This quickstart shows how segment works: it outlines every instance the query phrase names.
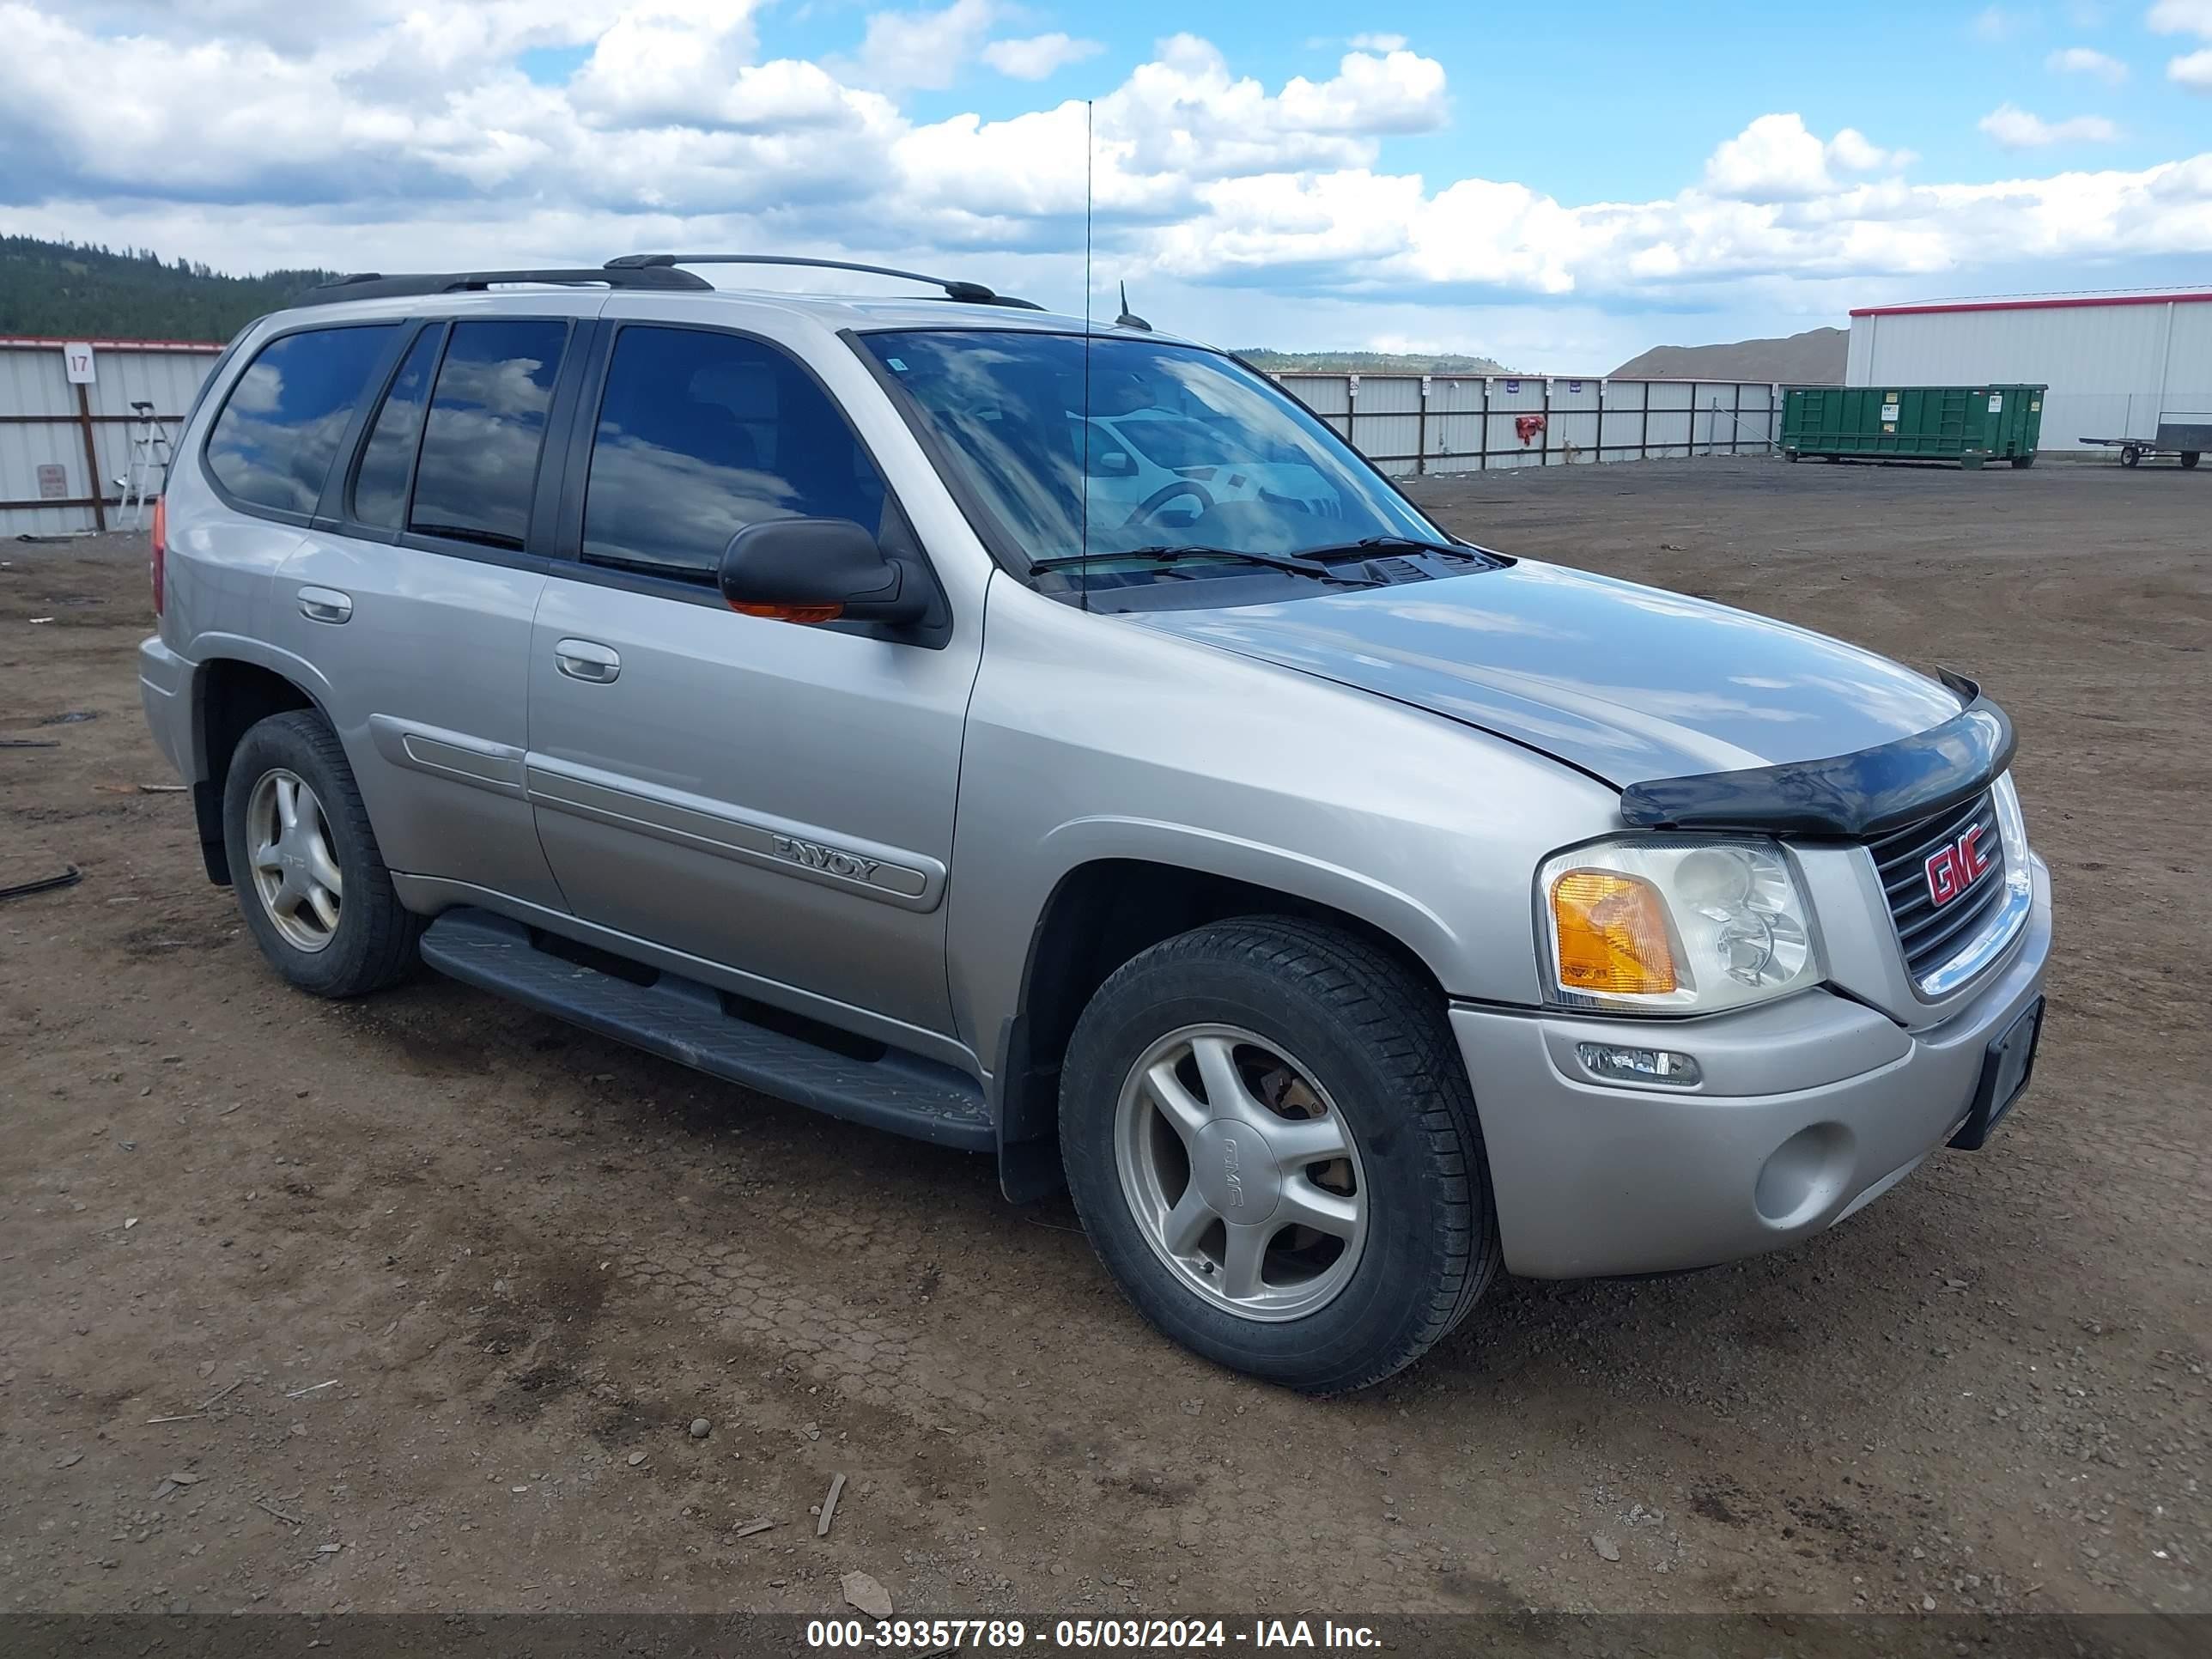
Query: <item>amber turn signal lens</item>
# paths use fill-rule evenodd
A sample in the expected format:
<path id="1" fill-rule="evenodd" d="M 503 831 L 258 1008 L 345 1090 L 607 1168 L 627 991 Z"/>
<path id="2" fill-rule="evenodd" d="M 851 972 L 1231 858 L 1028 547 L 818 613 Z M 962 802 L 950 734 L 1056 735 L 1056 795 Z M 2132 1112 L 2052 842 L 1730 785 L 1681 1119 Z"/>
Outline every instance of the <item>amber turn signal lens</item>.
<path id="1" fill-rule="evenodd" d="M 740 614 L 798 623 L 811 624 L 836 620 L 842 614 L 842 605 L 804 606 L 732 603 L 730 607 Z"/>
<path id="2" fill-rule="evenodd" d="M 1663 904 L 1656 888 L 1641 878 L 1602 871 L 1580 870 L 1562 874 L 1553 884 L 1551 896 L 1557 945 L 1559 985 L 1565 989 L 1620 994 L 1665 994 L 1677 989 L 1677 975 L 1669 943 Z"/>
<path id="3" fill-rule="evenodd" d="M 162 617 L 165 602 L 166 520 L 166 497 L 156 496 L 153 503 L 149 544 L 149 572 L 154 613 L 157 618 Z"/>

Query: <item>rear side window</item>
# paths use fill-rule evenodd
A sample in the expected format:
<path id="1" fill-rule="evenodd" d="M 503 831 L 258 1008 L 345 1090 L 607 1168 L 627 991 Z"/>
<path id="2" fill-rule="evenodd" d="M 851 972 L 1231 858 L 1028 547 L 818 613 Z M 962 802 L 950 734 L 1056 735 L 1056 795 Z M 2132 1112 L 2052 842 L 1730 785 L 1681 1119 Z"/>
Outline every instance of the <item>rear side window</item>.
<path id="1" fill-rule="evenodd" d="M 515 319 L 458 323 L 453 326 L 427 415 L 408 527 L 418 532 L 519 550 L 524 544 L 547 413 L 569 328 L 564 320 Z"/>
<path id="2" fill-rule="evenodd" d="M 693 579 L 710 578 L 731 536 L 749 524 L 778 517 L 842 517 L 880 532 L 886 495 L 884 481 L 835 404 L 796 362 L 763 343 L 727 334 L 633 325 L 621 331 L 610 366 L 589 467 L 582 551 L 586 561 Z"/>
<path id="3" fill-rule="evenodd" d="M 281 337 L 262 350 L 230 391 L 204 452 L 209 470 L 227 491 L 250 505 L 307 514 L 314 512 L 345 431 L 373 370 L 390 345 L 397 324 L 305 331 Z"/>
<path id="4" fill-rule="evenodd" d="M 374 421 L 355 482 L 353 504 L 354 516 L 363 523 L 386 529 L 399 528 L 410 477 L 443 331 L 434 326 L 424 330 L 409 353 Z"/>

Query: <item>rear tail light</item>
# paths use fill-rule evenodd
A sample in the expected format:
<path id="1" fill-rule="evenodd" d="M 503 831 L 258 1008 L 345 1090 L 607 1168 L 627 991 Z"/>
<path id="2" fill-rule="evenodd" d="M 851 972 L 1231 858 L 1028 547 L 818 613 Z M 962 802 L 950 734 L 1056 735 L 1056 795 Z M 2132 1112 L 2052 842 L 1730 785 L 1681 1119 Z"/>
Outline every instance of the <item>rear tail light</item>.
<path id="1" fill-rule="evenodd" d="M 164 603 L 166 538 L 166 498 L 156 497 L 154 503 L 151 520 L 149 568 L 154 612 L 157 618 L 162 617 Z"/>

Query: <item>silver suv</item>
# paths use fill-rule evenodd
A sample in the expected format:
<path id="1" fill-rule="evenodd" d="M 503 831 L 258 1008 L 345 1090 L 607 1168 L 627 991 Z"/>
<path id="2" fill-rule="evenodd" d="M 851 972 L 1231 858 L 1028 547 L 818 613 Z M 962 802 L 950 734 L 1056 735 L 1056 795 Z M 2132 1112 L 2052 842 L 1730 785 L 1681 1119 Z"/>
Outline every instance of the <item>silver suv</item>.
<path id="1" fill-rule="evenodd" d="M 307 991 L 347 997 L 429 965 L 623 1042 L 855 1122 L 994 1157 L 1012 1200 L 1066 1188 L 1109 1272 L 1160 1330 L 1221 1364 L 1313 1392 L 1360 1388 L 1403 1367 L 1466 1317 L 1498 1269 L 1549 1278 L 1692 1269 L 1804 1237 L 1858 1210 L 1942 1146 L 1978 1147 L 2028 1079 L 2051 936 L 2048 874 L 2025 840 L 2007 717 L 1976 690 L 1746 612 L 1492 552 L 1447 534 L 1292 398 L 1234 358 L 1122 320 L 1095 330 L 965 283 L 905 301 L 718 291 L 687 267 L 740 259 L 644 255 L 597 270 L 347 278 L 246 329 L 216 368 L 186 428 L 152 548 L 158 635 L 142 647 L 143 701 L 155 735 L 191 786 L 207 864 L 280 974 Z"/>

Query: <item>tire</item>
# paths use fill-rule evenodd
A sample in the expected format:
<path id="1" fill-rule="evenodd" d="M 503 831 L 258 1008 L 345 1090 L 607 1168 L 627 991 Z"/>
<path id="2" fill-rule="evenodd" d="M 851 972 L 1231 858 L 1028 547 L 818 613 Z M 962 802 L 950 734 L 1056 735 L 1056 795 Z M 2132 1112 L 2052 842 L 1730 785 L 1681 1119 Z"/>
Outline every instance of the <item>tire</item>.
<path id="1" fill-rule="evenodd" d="M 1466 1073 L 1434 989 L 1382 951 L 1333 925 L 1256 916 L 1205 927 L 1149 948 L 1109 977 L 1079 1017 L 1062 1069 L 1060 1134 L 1067 1184 L 1089 1237 L 1125 1296 L 1163 1334 L 1224 1366 L 1310 1394 L 1366 1388 L 1408 1365 L 1464 1318 L 1498 1272 L 1500 1251 L 1480 1127 Z M 1276 1197 L 1246 1237 L 1260 1237 L 1256 1290 L 1240 1305 L 1227 1297 L 1234 1267 L 1225 1217 Z M 1206 1119 L 1203 1129 L 1173 1130 L 1146 1078 L 1164 1052 L 1172 1076 L 1188 1084 L 1182 1106 Z M 1203 1176 L 1221 1206 L 1181 1257 L 1165 1238 Z M 1227 1114 L 1200 1067 L 1200 1047 L 1230 1054 L 1248 1091 Z M 1279 1216 L 1308 1211 L 1318 1187 L 1324 1204 L 1361 1218 L 1346 1238 L 1285 1224 Z M 1323 1162 L 1271 1156 L 1287 1133 L 1310 1146 L 1344 1135 L 1349 1155 Z M 1168 1190 L 1179 1147 L 1185 1173 L 1177 1194 Z M 1249 1109 L 1277 1114 L 1255 1130 Z"/>
<path id="2" fill-rule="evenodd" d="M 2141 459 L 2141 453 L 2131 446 L 2122 449 L 2120 459 L 2123 465 L 2126 467 L 2136 467 Z"/>
<path id="3" fill-rule="evenodd" d="M 2184 470 L 2192 470 L 2198 465 L 2202 452 L 2182 452 L 2180 455 L 2180 465 Z"/>
<path id="4" fill-rule="evenodd" d="M 2010 459 L 2010 465 L 2016 470 L 2026 469 L 2033 465 L 2035 459 L 2033 453 L 2014 455 Z"/>
<path id="5" fill-rule="evenodd" d="M 295 710 L 267 718 L 248 730 L 234 752 L 225 784 L 223 807 L 226 849 L 241 914 L 268 961 L 293 985 L 324 997 L 353 997 L 383 988 L 402 979 L 414 966 L 423 921 L 400 906 L 340 742 L 317 712 Z M 254 864 L 256 847 L 275 846 L 263 830 L 283 814 L 288 788 L 295 818 L 319 820 L 319 832 L 283 848 L 283 863 L 264 871 Z M 309 886 L 321 887 L 337 922 L 293 891 Z M 339 879 L 335 890 L 315 876 L 333 867 Z M 272 883 L 290 884 L 272 900 L 265 890 Z"/>

